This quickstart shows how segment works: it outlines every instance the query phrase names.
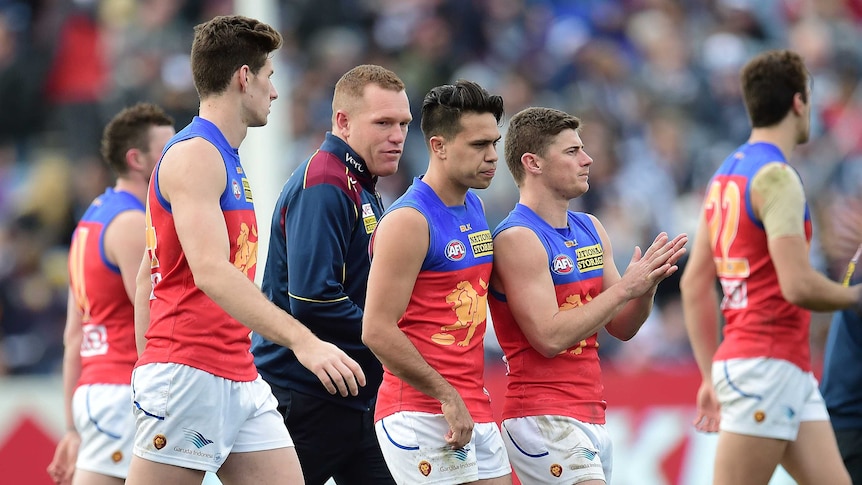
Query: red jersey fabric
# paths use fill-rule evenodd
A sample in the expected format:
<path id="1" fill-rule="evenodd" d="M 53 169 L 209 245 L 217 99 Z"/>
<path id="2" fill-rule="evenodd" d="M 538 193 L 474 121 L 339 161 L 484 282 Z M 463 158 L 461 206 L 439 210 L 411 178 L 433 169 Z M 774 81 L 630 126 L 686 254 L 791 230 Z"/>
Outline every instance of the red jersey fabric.
<path id="1" fill-rule="evenodd" d="M 150 322 L 145 350 L 138 361 L 137 366 L 155 362 L 184 364 L 233 381 L 252 381 L 258 376 L 250 350 L 250 330 L 228 314 L 196 286 L 184 252 L 178 238 L 170 205 L 159 192 L 159 161 L 149 185 L 147 204 L 147 243 L 151 264 L 151 277 L 154 284 L 150 302 Z M 230 242 L 231 262 L 250 279 L 254 280 L 257 258 L 258 235 L 251 190 L 239 159 L 238 150 L 232 148 L 216 126 L 203 118 L 195 117 L 190 124 L 169 141 L 165 150 L 178 142 L 197 137 L 204 138 L 218 148 L 225 164 L 227 181 L 220 203 Z"/>
<path id="2" fill-rule="evenodd" d="M 73 234 L 70 248 L 68 265 L 71 291 L 76 305 L 82 316 L 81 372 L 78 385 L 93 384 L 130 384 L 133 367 L 137 358 L 134 328 L 134 306 L 127 293 L 118 267 L 107 259 L 104 248 L 104 231 L 117 215 L 128 210 L 143 211 L 145 206 L 131 193 L 110 189 L 94 200 L 79 222 Z"/>
<path id="3" fill-rule="evenodd" d="M 721 309 L 725 318 L 724 337 L 714 357 L 715 361 L 742 358 L 768 357 L 789 361 L 804 371 L 811 371 L 809 336 L 810 312 L 786 301 L 782 295 L 777 275 L 769 254 L 767 236 L 762 222 L 754 215 L 751 203 L 751 182 L 756 173 L 768 163 L 787 163 L 781 151 L 771 143 L 744 144 L 727 158 L 712 179 L 704 207 L 707 220 L 712 228 L 710 236 L 717 272 L 724 294 Z M 805 205 L 804 228 L 806 239 L 810 241 L 812 232 L 809 208 Z"/>

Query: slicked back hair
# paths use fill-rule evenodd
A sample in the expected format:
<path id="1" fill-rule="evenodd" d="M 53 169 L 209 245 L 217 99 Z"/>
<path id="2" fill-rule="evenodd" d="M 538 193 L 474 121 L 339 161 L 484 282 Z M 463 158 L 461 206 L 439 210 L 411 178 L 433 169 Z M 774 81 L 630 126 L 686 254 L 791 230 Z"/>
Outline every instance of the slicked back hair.
<path id="1" fill-rule="evenodd" d="M 546 156 L 546 150 L 556 136 L 566 129 L 578 131 L 581 125 L 580 119 L 562 111 L 550 108 L 538 107 L 530 107 L 519 112 L 511 118 L 505 138 L 504 152 L 507 165 L 517 185 L 521 186 L 525 176 L 525 171 L 521 161 L 522 154 L 531 153 L 542 157 Z"/>
<path id="2" fill-rule="evenodd" d="M 421 128 L 427 145 L 431 137 L 438 136 L 448 139 L 455 137 L 462 129 L 460 121 L 463 113 L 474 113 L 478 114 L 491 113 L 499 123 L 503 116 L 504 110 L 502 97 L 498 95 L 491 95 L 477 83 L 465 80 L 458 80 L 455 84 L 438 86 L 430 90 L 426 95 L 423 102 L 421 113 Z"/>
<path id="3" fill-rule="evenodd" d="M 760 54 L 746 63 L 741 72 L 741 83 L 745 105 L 753 128 L 773 126 L 782 120 L 791 108 L 795 94 L 800 93 L 803 101 L 808 102 L 808 72 L 800 55 L 790 50 L 772 50 Z"/>
<path id="4" fill-rule="evenodd" d="M 149 150 L 150 136 L 150 128 L 161 126 L 173 126 L 175 121 L 159 107 L 149 103 L 138 103 L 119 112 L 104 128 L 101 143 L 101 153 L 105 162 L 118 177 L 128 172 L 128 166 L 126 162 L 126 154 L 130 149 L 135 148 L 145 153 Z"/>
<path id="5" fill-rule="evenodd" d="M 195 33 L 191 51 L 191 64 L 194 83 L 200 99 L 223 93 L 227 88 L 234 73 L 244 65 L 248 65 L 251 72 L 257 75 L 271 53 L 281 47 L 283 41 L 281 34 L 268 24 L 243 16 L 216 16 L 209 21 L 198 25 L 193 29 Z"/>

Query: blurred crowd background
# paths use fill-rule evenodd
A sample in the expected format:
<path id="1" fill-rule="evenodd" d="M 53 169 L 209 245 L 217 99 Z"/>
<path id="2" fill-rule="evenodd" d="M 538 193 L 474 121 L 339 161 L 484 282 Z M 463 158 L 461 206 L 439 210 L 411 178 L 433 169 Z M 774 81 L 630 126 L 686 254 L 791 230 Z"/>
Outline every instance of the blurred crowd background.
<path id="1" fill-rule="evenodd" d="M 589 192 L 571 207 L 597 214 L 609 232 L 620 271 L 625 269 L 635 245 L 647 246 L 659 231 L 693 233 L 705 185 L 723 158 L 748 137 L 749 127 L 738 84 L 739 67 L 752 55 L 769 48 L 793 48 L 804 56 L 812 76 L 812 138 L 791 160 L 802 175 L 818 233 L 811 249 L 814 265 L 838 279 L 856 245 L 841 235 L 851 226 L 862 227 L 858 197 L 862 178 L 862 103 L 859 82 L 862 71 L 862 0 L 283 0 L 278 3 L 279 26 L 287 43 L 276 55 L 290 87 L 272 107 L 287 112 L 284 134 L 291 147 L 277 163 L 293 168 L 312 153 L 330 127 L 331 95 L 336 80 L 354 64 L 375 63 L 391 68 L 405 80 L 416 121 L 423 96 L 431 87 L 465 77 L 504 97 L 507 117 L 530 105 L 552 106 L 582 117 L 585 148 L 593 158 Z M 103 124 L 121 108 L 138 101 L 152 101 L 167 109 L 181 129 L 197 112 L 198 101 L 191 79 L 189 55 L 193 26 L 216 15 L 235 13 L 233 0 L 0 0 L 0 375 L 59 373 L 67 291 L 66 260 L 71 229 L 85 207 L 113 181 L 98 156 Z M 625 369 L 676 368 L 693 362 L 683 323 L 676 277 L 661 284 L 654 313 L 636 338 L 622 346 L 602 338 L 603 361 Z M 426 151 L 417 122 L 411 125 L 400 173 L 380 182 L 385 201 L 392 202 L 427 165 Z M 517 202 L 517 190 L 505 168 L 501 145 L 497 177 L 481 195 L 493 228 Z M 812 333 L 815 361 L 821 360 L 828 315 L 815 315 Z"/>

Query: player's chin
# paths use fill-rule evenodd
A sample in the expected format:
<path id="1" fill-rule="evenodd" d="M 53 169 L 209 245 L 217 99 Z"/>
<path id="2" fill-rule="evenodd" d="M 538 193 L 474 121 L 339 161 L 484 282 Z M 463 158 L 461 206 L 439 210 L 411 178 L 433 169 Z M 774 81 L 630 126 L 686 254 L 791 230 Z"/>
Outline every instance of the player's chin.
<path id="1" fill-rule="evenodd" d="M 491 183 L 491 179 L 480 179 L 471 184 L 470 187 L 474 189 L 485 189 L 489 187 Z"/>

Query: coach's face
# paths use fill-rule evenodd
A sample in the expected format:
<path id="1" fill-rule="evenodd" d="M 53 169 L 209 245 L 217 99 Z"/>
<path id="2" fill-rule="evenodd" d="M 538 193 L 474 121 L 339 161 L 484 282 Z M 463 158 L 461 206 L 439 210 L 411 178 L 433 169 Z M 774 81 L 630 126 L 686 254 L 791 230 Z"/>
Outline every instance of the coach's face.
<path id="1" fill-rule="evenodd" d="M 347 124 L 344 137 L 349 146 L 363 158 L 372 175 L 381 176 L 392 175 L 397 171 L 402 154 L 409 124 L 412 119 L 406 92 L 384 89 L 372 83 L 364 88 L 362 97 L 347 114 Z"/>

